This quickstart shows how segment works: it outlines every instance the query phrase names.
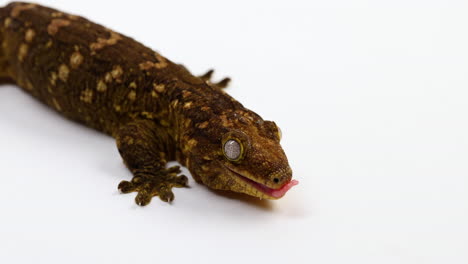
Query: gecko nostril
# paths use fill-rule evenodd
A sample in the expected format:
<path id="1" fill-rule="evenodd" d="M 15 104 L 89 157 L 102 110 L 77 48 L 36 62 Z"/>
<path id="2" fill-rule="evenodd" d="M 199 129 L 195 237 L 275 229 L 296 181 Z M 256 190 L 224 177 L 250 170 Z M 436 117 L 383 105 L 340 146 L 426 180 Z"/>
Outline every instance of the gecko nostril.
<path id="1" fill-rule="evenodd" d="M 274 178 L 273 180 L 275 183 L 279 183 L 279 179 L 278 178 Z"/>

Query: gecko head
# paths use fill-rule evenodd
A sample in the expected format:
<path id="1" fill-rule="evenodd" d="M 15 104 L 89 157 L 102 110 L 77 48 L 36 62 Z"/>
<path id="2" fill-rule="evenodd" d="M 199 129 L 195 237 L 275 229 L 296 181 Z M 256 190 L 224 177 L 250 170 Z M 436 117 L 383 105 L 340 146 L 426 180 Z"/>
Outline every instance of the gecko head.
<path id="1" fill-rule="evenodd" d="M 251 111 L 242 111 L 220 115 L 218 120 L 214 122 L 211 135 L 204 140 L 206 144 L 202 144 L 197 151 L 203 159 L 193 159 L 190 166 L 192 173 L 206 185 L 214 189 L 228 190 L 260 198 L 271 199 L 278 199 L 284 196 L 289 189 L 298 184 L 297 180 L 292 180 L 292 172 L 285 154 L 280 144 L 281 136 L 281 130 L 273 121 L 265 121 Z"/>

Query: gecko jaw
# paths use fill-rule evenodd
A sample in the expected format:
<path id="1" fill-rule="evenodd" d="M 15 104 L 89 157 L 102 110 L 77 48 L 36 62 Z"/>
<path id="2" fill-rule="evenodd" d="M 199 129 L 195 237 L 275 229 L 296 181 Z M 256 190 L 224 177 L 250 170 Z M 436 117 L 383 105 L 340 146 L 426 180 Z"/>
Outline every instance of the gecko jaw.
<path id="1" fill-rule="evenodd" d="M 267 196 L 267 198 L 274 199 L 278 199 L 284 196 L 288 190 L 289 191 L 293 186 L 300 184 L 297 180 L 292 180 L 285 184 L 281 187 L 276 189 L 271 188 L 263 184 L 257 182 L 247 177 L 246 177 L 239 173 L 226 166 L 225 167 L 240 179 L 259 191 L 263 194 Z"/>

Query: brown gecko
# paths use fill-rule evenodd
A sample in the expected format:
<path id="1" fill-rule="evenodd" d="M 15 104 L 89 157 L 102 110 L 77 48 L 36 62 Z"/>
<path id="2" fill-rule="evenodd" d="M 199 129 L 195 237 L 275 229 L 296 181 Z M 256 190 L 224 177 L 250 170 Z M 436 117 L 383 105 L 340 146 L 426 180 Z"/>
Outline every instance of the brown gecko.
<path id="1" fill-rule="evenodd" d="M 175 160 L 187 167 L 196 181 L 213 189 L 228 190 L 260 198 L 273 199 L 281 198 L 297 181 L 292 179 L 292 172 L 285 154 L 280 144 L 281 132 L 274 122 L 264 120 L 257 114 L 245 108 L 223 90 L 229 82 L 229 77 L 217 83 L 211 82 L 212 70 L 199 77 L 193 75 L 183 66 L 172 62 L 158 53 L 130 38 L 80 17 L 35 4 L 14 2 L 0 9 L 0 78 L 3 83 L 14 83 L 33 96 L 66 117 L 114 137 L 120 154 L 133 176 L 132 181 L 122 181 L 117 188 L 124 193 L 137 192 L 136 204 L 147 205 L 155 195 L 168 202 L 174 199 L 172 187 L 188 187 L 188 177 L 181 175 L 179 166 L 166 168 L 167 162 Z"/>

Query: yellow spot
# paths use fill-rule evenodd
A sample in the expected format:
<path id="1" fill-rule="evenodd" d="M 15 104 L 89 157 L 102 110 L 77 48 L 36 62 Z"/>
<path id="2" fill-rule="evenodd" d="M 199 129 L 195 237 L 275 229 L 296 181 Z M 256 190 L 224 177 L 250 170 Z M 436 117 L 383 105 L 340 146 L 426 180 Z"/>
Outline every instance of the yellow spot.
<path id="1" fill-rule="evenodd" d="M 134 101 L 136 98 L 136 92 L 132 90 L 132 91 L 129 92 L 128 97 L 129 100 Z"/>
<path id="2" fill-rule="evenodd" d="M 230 127 L 232 124 L 227 118 L 225 114 L 221 114 L 223 115 L 220 115 L 220 118 L 222 122 L 222 125 L 225 127 Z"/>
<path id="3" fill-rule="evenodd" d="M 108 83 L 112 81 L 112 76 L 110 72 L 109 72 L 105 74 L 104 81 Z"/>
<path id="4" fill-rule="evenodd" d="M 164 120 L 160 120 L 160 124 L 165 127 L 169 127 L 170 125 L 168 121 Z"/>
<path id="5" fill-rule="evenodd" d="M 207 106 L 204 106 L 200 108 L 202 109 L 200 110 L 205 111 L 209 111 L 210 109 L 211 108 Z"/>
<path id="6" fill-rule="evenodd" d="M 101 80 L 99 80 L 97 84 L 97 88 L 96 88 L 98 92 L 105 92 L 107 89 L 107 85 Z"/>
<path id="7" fill-rule="evenodd" d="M 47 85 L 47 91 L 52 94 L 53 94 L 53 91 L 51 86 Z"/>
<path id="8" fill-rule="evenodd" d="M 109 83 L 115 80 L 119 83 L 121 82 L 120 78 L 123 73 L 121 66 L 117 65 L 116 67 L 115 65 L 111 71 L 106 73 L 104 77 L 104 81 L 107 83 Z"/>
<path id="9" fill-rule="evenodd" d="M 117 65 L 116 67 L 115 65 L 111 73 L 113 78 L 116 79 L 120 78 L 121 74 L 122 76 L 123 71 L 121 67 L 122 66 Z"/>
<path id="10" fill-rule="evenodd" d="M 192 104 L 191 100 L 190 102 L 186 102 L 184 105 L 184 108 L 187 109 L 191 108 Z"/>
<path id="11" fill-rule="evenodd" d="M 177 99 L 171 102 L 171 104 L 172 108 L 176 108 L 178 104 L 178 100 Z"/>
<path id="12" fill-rule="evenodd" d="M 27 54 L 28 50 L 28 46 L 26 44 L 22 43 L 19 48 L 18 55 L 18 59 L 21 63 L 22 62 Z"/>
<path id="13" fill-rule="evenodd" d="M 48 42 L 47 42 L 45 47 L 48 48 L 50 48 L 51 47 L 53 43 L 51 39 L 49 39 Z"/>
<path id="14" fill-rule="evenodd" d="M 55 18 L 60 17 L 64 16 L 63 15 L 63 13 L 61 12 L 53 12 L 52 14 L 51 12 L 51 17 Z"/>
<path id="15" fill-rule="evenodd" d="M 13 17 L 18 17 L 22 11 L 34 8 L 37 5 L 33 4 L 20 4 L 22 5 L 16 4 L 13 8 L 10 15 Z"/>
<path id="16" fill-rule="evenodd" d="M 60 27 L 64 27 L 70 25 L 71 22 L 69 20 L 61 19 L 53 19 L 50 23 L 47 28 L 48 33 L 51 35 L 55 35 L 58 31 Z"/>
<path id="17" fill-rule="evenodd" d="M 207 127 L 209 123 L 207 122 L 209 121 L 205 121 L 205 122 L 198 124 L 198 128 L 199 128 L 203 129 Z"/>
<path id="18" fill-rule="evenodd" d="M 114 105 L 114 109 L 118 112 L 122 111 L 121 110 L 121 106 L 117 105 Z"/>
<path id="19" fill-rule="evenodd" d="M 90 47 L 92 51 L 96 51 L 101 49 L 105 47 L 106 46 L 114 45 L 115 44 L 120 40 L 123 38 L 118 34 L 112 31 L 110 31 L 110 37 L 107 39 L 102 38 L 98 38 L 96 42 L 90 44 Z"/>
<path id="20" fill-rule="evenodd" d="M 155 56 L 158 61 L 159 62 L 154 65 L 157 69 L 160 69 L 166 67 L 168 64 L 166 59 L 159 54 L 160 53 L 155 52 Z"/>
<path id="21" fill-rule="evenodd" d="M 92 101 L 93 95 L 93 91 L 89 89 L 87 89 L 83 91 L 82 92 L 80 96 L 80 100 L 87 103 L 91 103 Z"/>
<path id="22" fill-rule="evenodd" d="M 160 93 L 162 93 L 165 89 L 165 85 L 163 84 L 159 84 L 153 83 L 153 86 L 156 91 Z"/>
<path id="23" fill-rule="evenodd" d="M 56 110 L 61 111 L 62 109 L 61 107 L 55 98 L 54 99 L 53 97 L 52 102 Z"/>
<path id="24" fill-rule="evenodd" d="M 144 111 L 145 112 L 141 112 L 141 115 L 146 118 L 149 119 L 154 119 L 155 117 L 152 113 Z"/>
<path id="25" fill-rule="evenodd" d="M 194 139 L 190 139 L 187 143 L 188 147 L 191 148 L 195 147 L 197 143 L 198 142 Z"/>
<path id="26" fill-rule="evenodd" d="M 244 116 L 248 118 L 250 121 L 254 121 L 254 118 L 247 113 L 244 113 Z"/>
<path id="27" fill-rule="evenodd" d="M 158 94 L 154 91 L 151 92 L 152 97 L 158 97 Z"/>
<path id="28" fill-rule="evenodd" d="M 10 23 L 11 25 L 12 19 L 9 17 L 5 19 L 4 22 L 4 27 L 9 27 Z"/>
<path id="29" fill-rule="evenodd" d="M 134 89 L 138 88 L 137 87 L 136 83 L 135 82 L 131 82 L 133 83 L 130 83 L 129 88 Z"/>
<path id="30" fill-rule="evenodd" d="M 63 81 L 64 82 L 66 82 L 70 71 L 69 72 L 69 68 L 64 64 L 62 64 L 59 66 L 58 75 L 59 79 Z"/>
<path id="31" fill-rule="evenodd" d="M 50 81 L 53 86 L 55 86 L 56 82 L 56 81 L 58 77 L 56 72 L 52 72 L 51 74 Z"/>
<path id="32" fill-rule="evenodd" d="M 148 70 L 152 68 L 161 69 L 167 67 L 168 64 L 167 59 L 166 59 L 157 53 L 155 53 L 155 56 L 158 62 L 149 61 L 145 61 L 145 62 L 139 64 L 140 69 L 143 70 Z"/>
<path id="33" fill-rule="evenodd" d="M 33 29 L 28 29 L 25 33 L 25 41 L 28 42 L 32 42 L 33 39 L 35 35 L 35 33 Z"/>
<path id="34" fill-rule="evenodd" d="M 80 53 L 81 52 L 75 51 L 70 57 L 70 66 L 74 69 L 78 68 L 81 63 L 82 63 L 84 58 L 83 57 Z"/>
<path id="35" fill-rule="evenodd" d="M 75 15 L 72 15 L 68 14 L 67 17 L 71 20 L 78 20 L 79 17 Z"/>
<path id="36" fill-rule="evenodd" d="M 153 67 L 154 65 L 154 63 L 150 61 L 147 61 L 139 64 L 139 68 L 142 70 L 147 70 Z"/>
<path id="37" fill-rule="evenodd" d="M 185 90 L 182 92 L 183 98 L 185 98 L 191 95 L 192 93 L 189 91 Z"/>

